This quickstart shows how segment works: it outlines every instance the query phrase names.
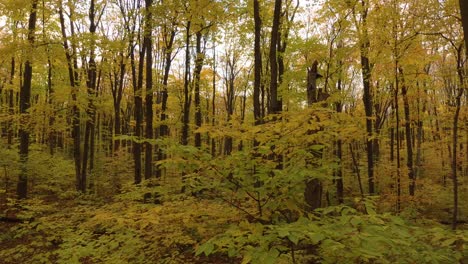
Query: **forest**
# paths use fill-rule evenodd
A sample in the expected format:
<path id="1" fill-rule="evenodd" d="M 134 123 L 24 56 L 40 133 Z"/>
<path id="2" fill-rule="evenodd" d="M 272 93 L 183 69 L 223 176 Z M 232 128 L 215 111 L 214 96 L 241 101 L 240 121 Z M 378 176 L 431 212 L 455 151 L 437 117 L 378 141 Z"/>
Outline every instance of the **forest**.
<path id="1" fill-rule="evenodd" d="M 468 263 L 468 0 L 12 0 L 0 0 L 0 263 L 110 263 L 259 263 Z"/>

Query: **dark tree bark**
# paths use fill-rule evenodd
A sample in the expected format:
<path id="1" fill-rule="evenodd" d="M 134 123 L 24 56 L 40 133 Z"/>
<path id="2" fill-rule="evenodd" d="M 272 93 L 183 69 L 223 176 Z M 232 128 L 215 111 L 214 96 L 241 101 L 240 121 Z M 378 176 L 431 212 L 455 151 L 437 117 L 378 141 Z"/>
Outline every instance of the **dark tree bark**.
<path id="1" fill-rule="evenodd" d="M 362 26 L 361 24 L 360 49 L 360 55 L 362 71 L 362 78 L 364 91 L 363 96 L 363 100 L 365 109 L 366 119 L 366 127 L 367 137 L 366 141 L 368 181 L 368 188 L 371 195 L 375 193 L 374 174 L 374 160 L 373 141 L 370 139 L 373 135 L 373 125 L 372 123 L 373 113 L 372 109 L 373 105 L 372 101 L 371 84 L 371 65 L 369 60 L 370 46 L 370 42 L 368 37 L 367 20 L 368 8 L 364 0 L 362 0 L 361 2 L 362 6 L 361 17 Z"/>
<path id="2" fill-rule="evenodd" d="M 461 13 L 461 20 L 464 34 L 465 46 L 466 47 L 468 47 L 468 0 L 459 0 L 460 9 Z M 468 51 L 465 47 L 465 54 L 468 53 Z"/>
<path id="3" fill-rule="evenodd" d="M 202 34 L 200 30 L 196 34 L 196 56 L 194 74 L 194 89 L 195 97 L 194 95 L 195 113 L 195 125 L 196 129 L 200 128 L 202 124 L 202 116 L 200 100 L 200 84 L 202 65 L 203 67 L 204 56 L 201 45 L 202 39 Z M 201 148 L 201 133 L 195 131 L 195 147 Z"/>
<path id="4" fill-rule="evenodd" d="M 287 1 L 286 6 L 284 12 L 280 12 L 280 22 L 278 34 L 277 52 L 278 74 L 278 85 L 281 85 L 283 80 L 283 76 L 286 70 L 284 62 L 284 54 L 285 54 L 288 42 L 289 32 L 291 26 L 294 22 L 294 18 L 297 11 L 299 7 L 299 1 L 297 1 L 296 6 L 291 10 L 289 10 L 291 5 L 292 1 Z M 281 102 L 282 105 L 282 99 Z"/>
<path id="5" fill-rule="evenodd" d="M 349 148 L 353 164 L 354 170 L 356 172 L 359 188 L 361 197 L 363 198 L 364 196 L 364 192 L 362 184 L 360 171 L 359 167 L 359 163 L 353 150 L 353 143 L 349 143 Z"/>
<path id="6" fill-rule="evenodd" d="M 414 174 L 416 179 L 420 177 L 421 168 L 422 166 L 422 157 L 423 151 L 422 146 L 424 138 L 423 124 L 423 120 L 421 114 L 426 112 L 426 102 L 425 98 L 421 98 L 421 93 L 420 84 L 418 81 L 417 84 L 418 95 L 417 102 L 417 121 L 416 144 L 416 157 Z M 424 91 L 427 91 L 425 82 L 424 85 Z M 429 75 L 429 71 L 425 71 L 427 75 L 428 73 Z"/>
<path id="7" fill-rule="evenodd" d="M 401 143 L 401 136 L 399 132 L 400 123 L 399 108 L 399 101 L 398 97 L 399 91 L 399 82 L 398 65 L 398 61 L 396 61 L 394 71 L 395 78 L 394 101 L 394 110 L 396 122 L 395 127 L 396 127 L 395 131 L 396 143 L 396 161 L 397 177 L 396 181 L 397 187 L 397 195 L 396 210 L 399 214 L 401 207 L 401 169 L 400 171 L 401 165 L 400 150 L 401 146 L 400 141 Z"/>
<path id="8" fill-rule="evenodd" d="M 188 21 L 186 27 L 186 36 L 185 43 L 186 47 L 185 56 L 185 63 L 184 86 L 184 91 L 183 114 L 182 119 L 183 123 L 182 126 L 182 130 L 181 145 L 188 145 L 188 139 L 190 115 L 190 111 L 191 99 L 189 86 L 190 80 L 190 42 L 191 34 L 190 36 L 191 21 Z"/>
<path id="9" fill-rule="evenodd" d="M 344 188 L 343 179 L 342 156 L 342 147 L 343 143 L 341 139 L 337 139 L 335 143 L 336 143 L 335 155 L 338 161 L 338 168 L 334 171 L 336 180 L 337 196 L 338 201 L 341 205 L 344 201 Z M 339 66 L 340 76 L 337 82 L 337 88 L 341 93 L 342 87 L 342 83 L 341 74 L 343 63 L 342 61 L 339 61 Z M 335 107 L 337 112 L 340 113 L 343 111 L 343 106 L 342 102 L 336 102 Z"/>
<path id="10" fill-rule="evenodd" d="M 142 163 L 141 159 L 142 153 L 142 144 L 138 141 L 142 139 L 143 113 L 143 93 L 142 95 L 143 80 L 144 64 L 145 50 L 144 45 L 142 45 L 139 56 L 138 69 L 138 74 L 136 69 L 135 52 L 135 47 L 133 42 L 135 37 L 135 25 L 133 25 L 132 35 L 131 40 L 129 46 L 131 50 L 131 55 L 132 75 L 134 90 L 134 102 L 135 108 L 134 112 L 135 120 L 135 139 L 136 139 L 133 143 L 134 174 L 134 183 L 137 184 L 141 183 L 142 177 Z M 137 3 L 136 9 L 140 9 L 139 2 Z"/>
<path id="11" fill-rule="evenodd" d="M 282 0 L 275 0 L 275 5 L 274 9 L 272 29 L 271 34 L 269 55 L 270 65 L 270 93 L 269 110 L 268 108 L 270 114 L 276 114 L 282 112 L 282 101 L 279 97 L 278 92 L 279 81 L 278 60 L 278 56 L 277 52 L 280 34 L 279 32 L 281 11 L 282 7 Z"/>
<path id="12" fill-rule="evenodd" d="M 468 58 L 468 51 L 465 50 L 465 56 L 463 56 L 463 43 L 457 49 L 457 73 L 459 80 L 459 84 L 456 90 L 455 105 L 455 113 L 453 119 L 452 142 L 452 161 L 451 165 L 453 182 L 453 207 L 454 205 L 452 220 L 452 229 L 455 230 L 457 226 L 458 218 L 458 190 L 459 186 L 458 179 L 458 170 L 457 166 L 458 162 L 457 160 L 458 152 L 458 126 L 459 118 L 461 107 L 461 99 L 463 95 L 465 89 L 465 69 L 464 61 L 463 57 Z M 468 30 L 466 27 L 464 27 L 465 35 Z M 462 0 L 460 0 L 460 4 L 462 8 L 462 5 Z M 468 46 L 464 46 L 466 50 Z"/>
<path id="13" fill-rule="evenodd" d="M 142 48 L 146 49 L 146 81 L 145 104 L 146 116 L 145 114 L 146 121 L 145 134 L 147 139 L 149 140 L 153 138 L 153 85 L 152 67 L 153 63 L 152 52 L 152 41 L 151 37 L 152 29 L 152 16 L 151 7 L 153 3 L 153 0 L 145 0 L 145 12 L 144 47 Z M 145 142 L 145 179 L 151 178 L 153 173 L 153 145 L 149 142 Z"/>
<path id="14" fill-rule="evenodd" d="M 81 183 L 81 139 L 80 116 L 80 111 L 78 107 L 77 95 L 79 91 L 79 77 L 77 69 L 78 65 L 76 57 L 76 50 L 73 44 L 71 48 L 68 43 L 68 38 L 66 34 L 65 21 L 63 13 L 63 4 L 64 3 L 60 2 L 59 9 L 59 14 L 62 38 L 63 45 L 65 52 L 70 85 L 71 86 L 72 108 L 72 127 L 73 149 L 74 162 L 75 166 L 75 171 L 76 189 L 80 191 Z M 74 24 L 70 22 L 70 31 L 73 37 L 74 33 Z M 70 7 L 70 21 L 73 17 L 73 11 Z"/>
<path id="15" fill-rule="evenodd" d="M 457 225 L 458 213 L 458 189 L 457 166 L 457 156 L 458 122 L 461 106 L 461 98 L 463 94 L 464 89 L 466 89 L 464 79 L 464 71 L 463 67 L 466 66 L 462 64 L 462 59 L 461 46 L 460 48 L 460 52 L 458 52 L 457 65 L 457 71 L 460 82 L 460 86 L 456 98 L 456 109 L 453 121 L 453 144 L 452 165 L 453 185 L 453 189 L 454 207 L 452 219 L 452 229 L 456 229 Z M 468 58 L 468 0 L 459 0 L 461 15 L 462 25 L 464 33 L 465 47 L 465 58 Z"/>
<path id="16" fill-rule="evenodd" d="M 21 126 L 19 131 L 20 141 L 20 146 L 19 151 L 21 166 L 21 171 L 19 175 L 17 187 L 17 195 L 19 199 L 23 199 L 27 198 L 27 188 L 28 178 L 26 164 L 28 159 L 29 147 L 29 135 L 28 126 L 27 123 Z M 30 107 L 32 74 L 33 73 L 32 62 L 32 57 L 27 57 L 25 64 L 23 83 L 20 90 L 20 115 L 26 115 Z M 30 50 L 29 56 L 33 55 L 33 51 L 35 40 L 35 34 L 37 15 L 37 0 L 33 0 L 32 3 L 28 24 L 28 35 L 27 37 Z"/>
<path id="17" fill-rule="evenodd" d="M 167 88 L 169 76 L 172 60 L 172 53 L 176 32 L 173 28 L 170 33 L 168 42 L 166 42 L 165 53 L 165 64 L 163 80 L 162 102 L 161 103 L 161 121 L 162 123 L 160 127 L 160 136 L 164 137 L 169 135 L 168 125 L 163 122 L 168 118 L 166 113 L 167 109 L 168 90 Z"/>
<path id="18" fill-rule="evenodd" d="M 413 149 L 411 131 L 411 126 L 410 109 L 409 102 L 407 94 L 407 87 L 404 81 L 403 71 L 400 67 L 399 72 L 402 77 L 402 87 L 401 87 L 403 99 L 403 104 L 405 120 L 405 134 L 406 140 L 407 160 L 407 164 L 409 183 L 409 194 L 414 197 L 415 189 L 414 165 L 413 156 Z"/>
<path id="19" fill-rule="evenodd" d="M 212 126 L 214 127 L 215 125 L 216 117 L 215 119 L 216 113 L 216 49 L 214 46 L 213 51 L 213 67 L 212 86 L 212 97 L 211 106 L 212 104 L 211 115 L 212 113 L 211 122 Z M 216 142 L 214 138 L 212 138 L 211 141 L 211 153 L 212 157 L 216 157 Z M 215 46 L 215 41 L 214 44 Z"/>
<path id="20" fill-rule="evenodd" d="M 234 114 L 235 104 L 235 80 L 238 73 L 236 70 L 237 58 L 234 52 L 226 56 L 225 80 L 226 96 L 225 103 L 227 115 L 227 121 L 229 122 Z M 227 135 L 224 139 L 224 155 L 230 155 L 233 149 L 233 138 Z"/>
<path id="21" fill-rule="evenodd" d="M 313 210 L 322 207 L 322 195 L 323 189 L 321 181 L 315 178 L 306 181 L 306 186 L 304 192 L 304 198 L 309 210 Z M 319 101 L 318 96 L 319 90 L 317 89 L 316 82 L 317 78 L 319 78 L 318 67 L 318 62 L 314 61 L 312 65 L 308 70 L 307 75 L 307 101 L 309 108 L 315 103 Z M 322 158 L 322 152 L 313 154 L 315 158 Z M 309 132 L 313 134 L 313 131 Z"/>
<path id="22" fill-rule="evenodd" d="M 168 91 L 168 82 L 170 70 L 172 62 L 172 51 L 176 33 L 175 29 L 175 25 L 172 25 L 172 29 L 170 30 L 169 34 L 165 36 L 165 57 L 164 74 L 162 84 L 162 92 L 161 111 L 160 118 L 161 124 L 159 130 L 159 136 L 162 138 L 169 136 L 169 126 L 165 123 L 167 118 L 167 114 L 166 113 L 167 109 Z M 158 146 L 157 154 L 157 160 L 160 161 L 164 160 L 166 157 L 163 149 Z M 156 170 L 156 177 L 160 177 L 163 175 L 164 171 L 161 166 L 158 166 Z"/>
<path id="23" fill-rule="evenodd" d="M 96 90 L 97 72 L 95 58 L 95 45 L 94 40 L 91 41 L 90 54 L 87 72 L 87 80 L 86 82 L 88 94 L 88 106 L 86 110 L 87 117 L 86 121 L 83 153 L 82 162 L 81 172 L 80 177 L 80 185 L 79 190 L 85 194 L 87 186 L 87 179 L 88 161 L 90 153 L 91 145 L 91 139 L 94 135 L 91 133 L 94 129 L 95 112 L 94 99 L 96 95 Z M 89 19 L 90 23 L 89 30 L 92 39 L 94 37 L 96 30 L 96 18 L 95 1 L 91 0 L 90 4 L 89 15 Z"/>
<path id="24" fill-rule="evenodd" d="M 8 129 L 7 140 L 8 148 L 12 148 L 11 147 L 13 143 L 13 139 L 14 131 L 13 122 L 10 118 L 7 125 Z M 13 89 L 9 88 L 11 89 L 8 92 L 8 105 L 9 113 L 12 117 L 14 114 L 14 94 Z M 9 84 L 13 87 L 15 72 L 15 65 L 16 67 L 15 57 L 11 57 L 11 68 Z"/>
<path id="25" fill-rule="evenodd" d="M 53 107 L 53 101 L 52 96 L 53 98 L 54 90 L 52 80 L 52 73 L 53 71 L 49 48 L 47 48 L 47 57 L 48 55 L 47 63 L 47 67 L 48 71 L 47 76 L 47 96 L 46 100 L 49 106 Z M 48 128 L 49 126 L 48 137 L 47 142 L 49 146 L 49 151 L 51 155 L 54 155 L 55 148 L 57 144 L 56 143 L 57 134 L 53 127 L 55 122 L 55 118 L 54 114 L 50 114 L 49 118 L 48 119 Z"/>
<path id="26" fill-rule="evenodd" d="M 253 0 L 254 10 L 254 26 L 255 30 L 254 35 L 254 83 L 253 98 L 254 116 L 255 122 L 257 125 L 260 121 L 261 117 L 260 95 L 261 83 L 262 63 L 261 44 L 261 29 L 262 23 L 260 15 L 260 9 L 258 0 Z"/>
<path id="27" fill-rule="evenodd" d="M 119 55 L 120 60 L 119 63 L 119 70 L 113 72 L 113 79 L 110 75 L 111 90 L 113 99 L 114 117 L 114 135 L 117 136 L 121 135 L 122 131 L 122 127 L 121 122 L 122 122 L 121 111 L 121 104 L 123 93 L 124 84 L 124 80 L 126 72 L 126 67 L 124 55 L 125 54 L 121 53 Z M 116 139 L 114 142 L 113 151 L 114 153 L 119 150 L 121 141 Z"/>

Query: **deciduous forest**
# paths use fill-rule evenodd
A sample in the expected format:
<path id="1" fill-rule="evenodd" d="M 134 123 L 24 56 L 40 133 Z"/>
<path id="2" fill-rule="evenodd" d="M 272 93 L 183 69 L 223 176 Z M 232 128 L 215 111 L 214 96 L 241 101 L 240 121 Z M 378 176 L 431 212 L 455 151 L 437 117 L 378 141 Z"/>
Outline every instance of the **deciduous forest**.
<path id="1" fill-rule="evenodd" d="M 468 0 L 11 0 L 0 0 L 0 263 L 260 263 L 468 263 Z"/>

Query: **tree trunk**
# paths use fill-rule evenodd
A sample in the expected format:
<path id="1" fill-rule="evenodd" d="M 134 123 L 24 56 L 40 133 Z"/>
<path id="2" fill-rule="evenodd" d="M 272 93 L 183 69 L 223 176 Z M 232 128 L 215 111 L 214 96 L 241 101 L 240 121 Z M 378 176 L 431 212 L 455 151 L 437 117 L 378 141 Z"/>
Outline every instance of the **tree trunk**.
<path id="1" fill-rule="evenodd" d="M 228 55 L 227 57 L 225 78 L 226 80 L 225 84 L 226 86 L 226 102 L 227 121 L 229 122 L 234 114 L 235 102 L 235 80 L 236 76 L 235 69 L 237 63 L 237 59 L 234 53 Z M 233 138 L 230 136 L 225 136 L 224 141 L 224 155 L 230 155 L 233 149 Z"/>
<path id="2" fill-rule="evenodd" d="M 306 181 L 306 186 L 304 191 L 304 195 L 305 201 L 311 211 L 318 208 L 322 207 L 322 195 L 323 189 L 322 184 L 319 179 L 314 178 Z M 308 70 L 307 77 L 307 102 L 309 107 L 310 107 L 319 100 L 317 98 L 318 90 L 316 86 L 316 81 L 319 76 L 317 67 L 318 65 L 317 61 L 314 61 L 312 65 Z M 321 152 L 317 154 L 314 154 L 315 158 L 322 158 L 322 154 Z"/>
<path id="3" fill-rule="evenodd" d="M 169 35 L 169 40 L 165 42 L 166 46 L 165 47 L 165 63 L 163 80 L 162 84 L 163 88 L 162 92 L 161 111 L 160 120 L 161 124 L 159 130 L 159 134 L 161 138 L 167 137 L 169 135 L 169 131 L 168 126 L 165 122 L 167 118 L 167 114 L 166 113 L 167 109 L 168 91 L 167 84 L 168 86 L 168 81 L 172 60 L 172 50 L 176 32 L 175 29 L 172 29 Z M 165 154 L 162 148 L 158 145 L 158 161 L 162 161 L 166 158 Z M 156 177 L 162 177 L 164 171 L 159 164 L 156 170 Z"/>
<path id="4" fill-rule="evenodd" d="M 146 116 L 145 114 L 146 122 L 145 134 L 147 140 L 151 140 L 153 137 L 153 85 L 152 67 L 153 65 L 152 50 L 152 16 L 151 7 L 153 3 L 153 0 L 145 0 L 145 18 L 144 41 L 143 48 L 146 49 L 146 89 L 145 96 Z M 153 145 L 149 142 L 145 142 L 145 179 L 148 179 L 152 177 L 153 167 Z M 142 60 L 144 58 L 139 58 Z"/>
<path id="5" fill-rule="evenodd" d="M 27 37 L 30 50 L 29 55 L 25 62 L 24 79 L 20 91 L 20 115 L 26 115 L 30 107 L 32 74 L 33 72 L 31 55 L 34 47 L 35 39 L 35 33 L 37 14 L 37 0 L 33 0 L 28 25 L 28 35 Z M 23 199 L 27 198 L 27 185 L 28 181 L 27 168 L 26 162 L 27 164 L 29 149 L 29 134 L 28 121 L 26 124 L 22 124 L 19 131 L 20 141 L 19 156 L 20 154 L 21 169 L 18 180 L 17 189 L 17 195 L 19 199 Z"/>
<path id="6" fill-rule="evenodd" d="M 212 107 L 212 116 L 211 123 L 214 128 L 215 125 L 216 117 L 216 48 L 213 48 L 213 67 L 212 86 L 212 99 L 211 103 Z M 212 138 L 211 141 L 211 153 L 212 157 L 216 157 L 216 142 L 214 138 Z"/>
<path id="7" fill-rule="evenodd" d="M 202 117 L 200 99 L 200 84 L 202 65 L 203 67 L 204 55 L 201 46 L 202 34 L 199 30 L 196 34 L 196 57 L 194 75 L 194 90 L 195 94 L 194 98 L 195 108 L 195 125 L 196 129 L 200 128 L 202 124 Z M 201 148 L 201 133 L 195 131 L 195 147 Z"/>
<path id="8" fill-rule="evenodd" d="M 405 121 L 405 134 L 406 140 L 407 160 L 407 164 L 409 183 L 409 194 L 414 197 L 415 189 L 414 167 L 413 156 L 413 149 L 411 131 L 411 126 L 410 109 L 409 102 L 407 94 L 407 87 L 404 80 L 403 75 L 403 70 L 399 67 L 399 72 L 402 76 L 402 91 Z"/>
<path id="9" fill-rule="evenodd" d="M 93 38 L 95 37 L 96 27 L 95 15 L 96 15 L 95 5 L 95 1 L 91 0 L 89 12 L 89 18 L 90 22 L 89 31 L 91 35 L 91 39 L 90 56 L 88 64 L 87 79 L 88 102 L 88 106 L 86 111 L 87 115 L 85 131 L 85 135 L 83 153 L 81 172 L 80 187 L 80 191 L 84 193 L 86 192 L 87 184 L 88 156 L 89 157 L 91 146 L 91 139 L 94 135 L 91 134 L 94 129 L 95 113 L 94 99 L 96 95 L 96 88 L 97 72 L 95 58 L 95 41 Z"/>
<path id="10" fill-rule="evenodd" d="M 134 174 L 134 183 L 137 184 L 141 183 L 142 177 L 142 163 L 141 159 L 142 149 L 142 144 L 139 142 L 142 138 L 143 109 L 142 91 L 143 79 L 144 64 L 145 48 L 141 47 L 139 59 L 138 70 L 138 75 L 136 70 L 135 53 L 135 48 L 133 44 L 133 38 L 129 44 L 131 51 L 130 57 L 131 59 L 132 75 L 134 90 L 134 102 L 135 108 L 134 112 L 135 120 L 135 139 L 133 143 Z"/>
<path id="11" fill-rule="evenodd" d="M 397 177 L 396 181 L 397 187 L 397 195 L 396 210 L 399 214 L 401 207 L 401 170 L 400 172 L 401 166 L 400 152 L 401 144 L 400 146 L 401 138 L 399 130 L 400 125 L 399 108 L 399 102 L 398 97 L 399 89 L 398 66 L 398 62 L 396 62 L 395 65 L 395 73 L 394 71 L 395 77 L 394 102 L 394 110 L 396 121 L 395 129 L 396 145 L 396 161 Z"/>
<path id="12" fill-rule="evenodd" d="M 362 29 L 360 39 L 360 55 L 362 71 L 363 93 L 363 100 L 365 109 L 366 119 L 366 128 L 367 138 L 366 140 L 368 183 L 369 194 L 372 195 L 375 193 L 374 176 L 374 159 L 373 142 L 371 139 L 373 135 L 373 125 L 372 123 L 373 113 L 372 109 L 373 105 L 372 101 L 371 84 L 371 66 L 369 61 L 370 45 L 368 36 L 367 21 L 368 8 L 365 3 L 365 1 L 361 1 L 363 8 L 361 12 Z"/>
<path id="13" fill-rule="evenodd" d="M 457 72 L 459 80 L 459 85 L 456 96 L 455 100 L 455 104 L 456 110 L 453 118 L 452 145 L 452 163 L 451 165 L 453 181 L 453 207 L 454 205 L 452 220 L 452 229 L 455 230 L 457 226 L 458 216 L 458 189 L 459 185 L 457 171 L 458 173 L 458 163 L 457 159 L 458 151 L 458 126 L 459 118 L 461 107 L 461 98 L 463 94 L 465 87 L 466 82 L 465 81 L 463 51 L 463 44 L 458 47 L 457 54 Z M 468 29 L 468 24 L 465 23 L 468 18 L 466 17 L 467 13 L 465 9 L 465 14 L 462 10 L 462 16 L 465 15 L 465 20 L 463 25 L 466 37 Z M 465 58 L 468 58 L 468 46 L 465 46 Z M 460 0 L 460 5 L 462 9 L 462 7 L 468 8 L 468 4 L 463 6 L 462 1 L 464 0 Z M 468 44 L 468 42 L 465 38 L 465 43 Z"/>
<path id="14" fill-rule="evenodd" d="M 7 142 L 8 148 L 11 148 L 13 141 L 14 129 L 13 125 L 15 124 L 13 122 L 10 118 L 8 121 L 8 126 L 7 124 L 8 129 Z M 14 93 L 12 87 L 8 92 L 8 105 L 9 113 L 12 117 L 14 114 Z M 16 65 L 15 61 L 15 57 L 11 57 L 11 68 L 9 84 L 13 87 L 15 72 L 15 65 Z"/>
<path id="15" fill-rule="evenodd" d="M 336 184 L 337 196 L 339 204 L 342 204 L 344 201 L 344 191 L 343 178 L 342 157 L 342 147 L 343 143 L 341 139 L 337 139 L 336 142 L 335 147 L 336 147 L 335 151 L 335 155 L 338 161 L 338 165 L 335 171 Z M 341 102 L 337 102 L 336 105 L 336 111 L 340 114 L 343 110 L 343 105 Z M 341 73 L 340 76 L 337 82 L 337 88 L 340 93 L 342 89 L 341 84 L 342 86 Z M 340 71 L 343 63 L 340 61 L 339 63 Z"/>
<path id="16" fill-rule="evenodd" d="M 184 88 L 184 94 L 183 113 L 183 117 L 181 144 L 186 145 L 188 144 L 189 130 L 190 113 L 190 109 L 191 99 L 189 86 L 190 78 L 190 35 L 191 21 L 188 21 L 186 27 L 186 38 L 185 43 L 186 47 L 185 58 L 185 65 Z"/>
<path id="17" fill-rule="evenodd" d="M 262 63 L 261 44 L 261 29 L 262 23 L 260 15 L 260 9 L 258 0 L 253 0 L 254 10 L 254 26 L 255 30 L 254 35 L 254 83 L 253 98 L 254 116 L 255 122 L 257 125 L 260 121 L 261 117 L 260 95 L 261 83 Z"/>
<path id="18" fill-rule="evenodd" d="M 458 121 L 461 105 L 461 97 L 466 84 L 463 79 L 463 71 L 461 63 L 461 53 L 460 51 L 458 61 L 458 69 L 457 69 L 461 87 L 458 89 L 458 93 L 456 99 L 456 111 L 454 116 L 453 127 L 453 157 L 452 164 L 453 186 L 454 192 L 453 190 L 454 206 L 452 224 L 452 229 L 456 229 L 457 225 L 458 211 L 458 191 L 457 164 L 457 145 Z M 468 58 L 468 0 L 459 0 L 461 15 L 462 25 L 464 33 L 465 47 L 465 58 Z"/>
<path id="19" fill-rule="evenodd" d="M 113 99 L 114 115 L 114 135 L 117 136 L 121 135 L 122 131 L 122 127 L 121 123 L 122 119 L 121 114 L 121 102 L 123 94 L 124 80 L 126 72 L 126 66 L 124 61 L 124 57 L 123 53 L 120 53 L 119 71 L 114 71 L 114 80 L 112 83 L 112 76 L 111 79 L 111 87 Z M 120 142 L 122 142 L 118 139 L 114 141 L 113 151 L 114 153 L 118 151 L 120 147 Z"/>
<path id="20" fill-rule="evenodd" d="M 75 171 L 76 189 L 80 191 L 81 183 L 81 138 L 80 115 L 80 111 L 78 107 L 78 102 L 77 97 L 79 90 L 79 78 L 77 69 L 78 65 L 74 45 L 70 48 L 68 44 L 68 39 L 66 34 L 65 21 L 63 13 L 63 4 L 64 3 L 60 2 L 59 9 L 59 14 L 62 37 L 63 45 L 65 52 L 70 85 L 71 86 L 72 108 L 72 127 L 73 149 L 73 154 L 75 167 Z M 70 31 L 73 37 L 74 35 L 74 24 L 70 22 Z M 70 6 L 70 20 L 72 20 L 74 12 Z"/>
<path id="21" fill-rule="evenodd" d="M 278 72 L 278 59 L 277 48 L 279 40 L 279 36 L 280 18 L 282 6 L 282 0 L 275 0 L 274 14 L 271 34 L 269 55 L 270 65 L 270 105 L 268 110 L 270 114 L 276 114 L 282 112 L 282 102 L 279 98 L 278 91 L 278 83 L 279 79 Z"/>

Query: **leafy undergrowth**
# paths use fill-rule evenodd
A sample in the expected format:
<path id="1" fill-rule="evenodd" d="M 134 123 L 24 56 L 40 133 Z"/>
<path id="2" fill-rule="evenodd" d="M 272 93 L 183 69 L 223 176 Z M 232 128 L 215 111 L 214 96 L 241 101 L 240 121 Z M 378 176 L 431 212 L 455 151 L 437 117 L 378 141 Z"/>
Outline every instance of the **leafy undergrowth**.
<path id="1" fill-rule="evenodd" d="M 1 223 L 0 228 L 0 255 L 1 263 L 143 263 L 455 263 L 462 262 L 463 255 L 467 253 L 467 231 L 454 232 L 431 223 L 411 224 L 399 217 L 375 212 L 371 203 L 366 202 L 364 212 L 345 206 L 337 206 L 319 210 L 316 214 L 300 217 L 296 222 L 267 224 L 249 222 L 237 211 L 212 199 L 202 199 L 185 195 L 156 204 L 133 200 L 131 191 L 110 201 L 100 201 L 88 196 L 82 196 L 66 200 L 47 200 L 31 199 L 20 204 L 10 200 L 10 217 L 15 207 L 16 218 L 22 223 Z"/>
<path id="2" fill-rule="evenodd" d="M 225 228 L 236 219 L 237 213 L 224 205 L 216 202 L 187 197 L 185 199 L 166 201 L 161 205 L 150 204 L 124 199 L 120 199 L 106 203 L 84 198 L 46 203 L 42 200 L 29 200 L 25 203 L 13 205 L 13 207 L 19 208 L 17 217 L 23 223 L 0 223 L 0 263 L 157 263 L 229 263 L 236 260 L 217 255 L 208 257 L 196 257 L 194 251 L 197 246 Z"/>

